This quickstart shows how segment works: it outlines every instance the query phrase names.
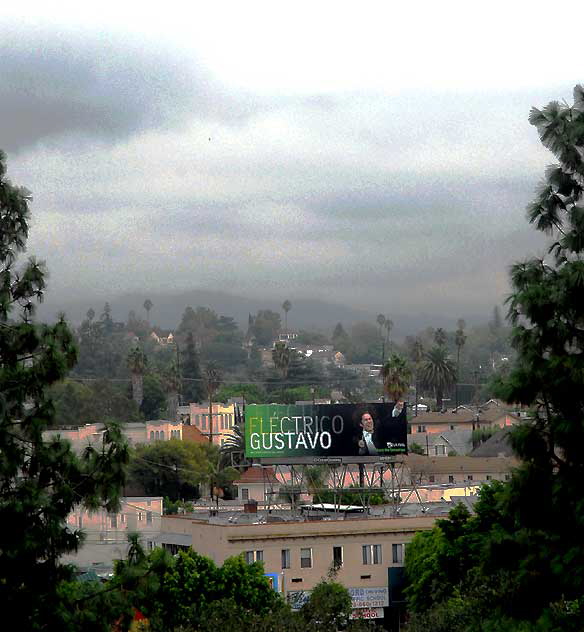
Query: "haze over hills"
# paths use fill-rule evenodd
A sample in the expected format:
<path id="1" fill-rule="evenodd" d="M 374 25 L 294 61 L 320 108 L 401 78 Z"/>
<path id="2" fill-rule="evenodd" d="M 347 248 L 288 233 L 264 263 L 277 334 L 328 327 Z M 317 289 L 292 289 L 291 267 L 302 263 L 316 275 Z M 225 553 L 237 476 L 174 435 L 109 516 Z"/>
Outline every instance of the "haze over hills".
<path id="1" fill-rule="evenodd" d="M 164 328 L 173 329 L 178 326 L 184 309 L 188 306 L 204 306 L 215 310 L 218 314 L 234 317 L 241 329 L 245 331 L 249 314 L 254 314 L 261 309 L 268 309 L 282 313 L 281 304 L 288 297 L 293 304 L 288 319 L 290 329 L 301 329 L 318 330 L 329 334 L 336 323 L 342 322 L 345 327 L 350 327 L 352 323 L 363 321 L 375 322 L 377 312 L 310 298 L 299 298 L 283 296 L 281 302 L 253 297 L 240 296 L 224 292 L 200 289 L 191 291 L 128 293 L 106 297 L 58 299 L 48 293 L 46 301 L 38 307 L 37 320 L 53 321 L 59 312 L 64 312 L 70 324 L 77 325 L 84 319 L 89 308 L 93 308 L 98 318 L 106 300 L 110 303 L 114 320 L 125 321 L 132 309 L 140 317 L 145 318 L 143 303 L 147 297 L 154 303 L 149 317 L 152 323 Z M 398 338 L 416 333 L 429 326 L 455 329 L 456 318 L 440 314 L 420 313 L 405 313 L 404 307 L 384 311 L 394 322 L 394 336 Z M 490 313 L 465 313 L 460 315 L 470 325 L 487 323 Z"/>

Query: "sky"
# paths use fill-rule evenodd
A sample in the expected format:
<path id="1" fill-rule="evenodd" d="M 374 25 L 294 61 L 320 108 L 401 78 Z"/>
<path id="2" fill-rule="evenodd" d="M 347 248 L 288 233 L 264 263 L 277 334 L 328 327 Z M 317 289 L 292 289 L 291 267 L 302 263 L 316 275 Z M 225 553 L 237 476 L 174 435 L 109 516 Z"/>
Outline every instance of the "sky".
<path id="1" fill-rule="evenodd" d="M 454 318 L 489 310 L 509 295 L 508 270 L 513 261 L 545 253 L 545 243 L 525 219 L 525 208 L 552 157 L 540 144 L 536 131 L 527 121 L 530 108 L 556 100 L 571 101 L 573 85 L 583 81 L 581 59 L 553 21 L 563 15 L 580 24 L 584 9 L 580 2 L 564 3 L 561 15 L 549 16 L 534 3 L 411 3 L 275 2 L 158 3 L 150 9 L 143 2 L 37 3 L 24 1 L 0 10 L 0 146 L 8 155 L 9 179 L 33 191 L 29 253 L 45 260 L 50 271 L 49 292 L 55 301 L 92 295 L 111 299 L 122 292 L 209 289 L 262 298 L 278 307 L 284 299 L 315 298 L 387 314 L 436 313 Z"/>

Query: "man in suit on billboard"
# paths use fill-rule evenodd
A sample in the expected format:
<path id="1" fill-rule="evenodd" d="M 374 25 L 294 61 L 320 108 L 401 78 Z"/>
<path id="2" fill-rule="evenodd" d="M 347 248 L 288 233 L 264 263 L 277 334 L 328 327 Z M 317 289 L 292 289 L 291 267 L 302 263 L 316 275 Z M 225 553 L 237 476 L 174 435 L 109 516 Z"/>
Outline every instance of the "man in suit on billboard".
<path id="1" fill-rule="evenodd" d="M 377 426 L 373 416 L 369 411 L 365 411 L 362 415 L 359 423 L 360 431 L 360 435 L 358 438 L 358 452 L 359 456 L 371 456 L 379 454 L 377 450 L 380 445 L 380 430 Z"/>

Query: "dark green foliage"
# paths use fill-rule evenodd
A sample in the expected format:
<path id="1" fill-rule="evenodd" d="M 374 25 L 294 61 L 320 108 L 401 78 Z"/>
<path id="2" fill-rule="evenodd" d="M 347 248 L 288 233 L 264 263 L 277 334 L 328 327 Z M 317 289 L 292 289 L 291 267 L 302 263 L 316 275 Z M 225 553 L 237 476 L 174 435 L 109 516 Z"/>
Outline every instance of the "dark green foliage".
<path id="1" fill-rule="evenodd" d="M 412 442 L 408 447 L 409 454 L 410 453 L 421 455 L 425 455 L 426 453 L 425 449 L 419 444 L 415 442 Z"/>
<path id="2" fill-rule="evenodd" d="M 256 316 L 254 317 L 250 328 L 251 332 L 255 338 L 256 343 L 260 346 L 268 346 L 276 339 L 281 328 L 281 322 L 279 314 L 270 310 L 259 310 Z"/>
<path id="3" fill-rule="evenodd" d="M 153 630 L 164 632 L 173 630 L 179 626 L 190 626 L 197 630 L 215 610 L 217 602 L 229 603 L 230 607 L 260 616 L 267 615 L 274 610 L 284 610 L 285 606 L 278 594 L 270 587 L 261 563 L 246 564 L 241 556 L 227 559 L 222 567 L 217 567 L 212 560 L 190 550 L 178 554 L 171 566 L 162 576 L 159 589 L 143 604 L 138 604 L 141 610 L 149 616 Z"/>
<path id="4" fill-rule="evenodd" d="M 15 265 L 16 258 L 24 249 L 28 235 L 30 193 L 5 181 L 5 155 L 0 152 L 0 520 L 2 526 L 2 544 L 0 548 L 0 603 L 10 606 L 12 625 L 19 630 L 40 629 L 78 629 L 66 622 L 70 616 L 67 605 L 79 587 L 67 588 L 72 578 L 71 569 L 58 563 L 60 556 L 76 550 L 82 540 L 82 533 L 66 529 L 66 518 L 77 503 L 95 509 L 104 505 L 110 511 L 118 507 L 120 490 L 124 482 L 128 450 L 116 425 L 107 426 L 102 449 L 87 448 L 81 456 L 74 455 L 69 443 L 56 439 L 43 442 L 43 431 L 54 423 L 54 407 L 48 395 L 48 387 L 64 379 L 76 360 L 77 354 L 72 335 L 62 318 L 55 326 L 33 325 L 30 321 L 35 301 L 42 298 L 45 284 L 43 266 L 31 259 L 19 270 Z"/>
<path id="5" fill-rule="evenodd" d="M 220 387 L 215 396 L 216 401 L 226 403 L 230 397 L 244 397 L 246 403 L 253 404 L 260 404 L 266 402 L 266 395 L 261 386 L 253 384 L 225 384 Z"/>
<path id="6" fill-rule="evenodd" d="M 144 376 L 143 383 L 143 400 L 140 408 L 143 415 L 146 420 L 155 420 L 165 416 L 166 411 L 167 397 L 164 380 L 161 376 L 154 374 L 149 374 Z"/>
<path id="7" fill-rule="evenodd" d="M 497 382 L 500 398 L 530 407 L 535 417 L 511 430 L 510 441 L 521 462 L 508 484 L 483 487 L 475 518 L 464 517 L 460 510 L 447 521 L 440 521 L 434 532 L 414 537 L 405 559 L 409 579 L 408 598 L 415 615 L 412 630 L 424 629 L 416 617 L 431 623 L 432 629 L 502 631 L 546 631 L 581 630 L 584 593 L 584 504 L 581 499 L 584 476 L 584 267 L 580 256 L 584 245 L 584 225 L 582 217 L 584 162 L 584 89 L 576 87 L 573 107 L 552 103 L 542 110 L 533 109 L 529 120 L 537 127 L 543 144 L 553 152 L 560 163 L 546 170 L 546 181 L 528 210 L 528 218 L 539 230 L 554 237 L 551 261 L 531 260 L 514 265 L 511 274 L 513 292 L 508 301 L 513 345 L 518 355 L 514 367 Z M 490 327 L 494 331 L 501 328 L 496 312 Z"/>
<path id="8" fill-rule="evenodd" d="M 301 613 L 308 626 L 313 626 L 325 629 L 337 630 L 347 625 L 352 608 L 352 603 L 351 598 L 346 588 L 340 584 L 332 581 L 320 581 L 311 592 L 309 600 L 302 608 Z"/>
<path id="9" fill-rule="evenodd" d="M 192 332 L 189 331 L 186 336 L 186 340 L 181 350 L 181 363 L 180 368 L 182 379 L 182 400 L 187 403 L 201 402 L 204 396 L 204 388 L 198 353 L 197 353 Z"/>
<path id="10" fill-rule="evenodd" d="M 58 426 L 79 425 L 90 423 L 101 423 L 111 420 L 122 422 L 140 421 L 142 417 L 136 404 L 128 395 L 128 390 L 125 385 L 104 380 L 92 381 L 82 383 L 71 379 L 67 379 L 51 387 L 50 393 L 55 409 L 54 423 Z"/>
<path id="11" fill-rule="evenodd" d="M 129 470 L 129 478 L 130 482 L 143 488 L 146 494 L 167 497 L 172 500 L 185 499 L 191 500 L 199 497 L 199 485 L 205 482 L 208 472 L 208 463 L 218 459 L 218 449 L 214 446 L 177 440 L 166 440 L 150 444 L 137 446 L 132 453 Z"/>

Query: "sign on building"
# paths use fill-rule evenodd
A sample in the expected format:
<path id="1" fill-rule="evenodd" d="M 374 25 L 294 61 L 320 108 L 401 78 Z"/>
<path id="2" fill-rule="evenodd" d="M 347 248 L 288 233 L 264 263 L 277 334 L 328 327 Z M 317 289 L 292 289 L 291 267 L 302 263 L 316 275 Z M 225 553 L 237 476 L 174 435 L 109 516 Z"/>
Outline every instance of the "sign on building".
<path id="1" fill-rule="evenodd" d="M 355 609 L 351 611 L 350 619 L 375 619 L 384 618 L 384 612 L 383 608 L 365 608 L 361 609 Z"/>
<path id="2" fill-rule="evenodd" d="M 389 592 L 387 587 L 361 587 L 357 588 L 348 588 L 348 590 L 352 600 L 352 608 L 381 608 L 389 606 Z"/>
<path id="3" fill-rule="evenodd" d="M 245 454 L 247 458 L 260 458 L 267 461 L 288 463 L 301 462 L 355 462 L 382 461 L 393 456 L 407 453 L 407 430 L 406 407 L 402 401 L 398 403 L 295 405 L 250 405 L 246 407 L 245 424 Z"/>

